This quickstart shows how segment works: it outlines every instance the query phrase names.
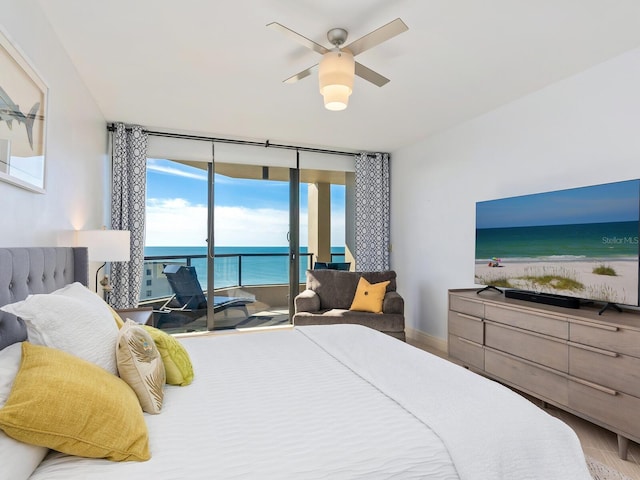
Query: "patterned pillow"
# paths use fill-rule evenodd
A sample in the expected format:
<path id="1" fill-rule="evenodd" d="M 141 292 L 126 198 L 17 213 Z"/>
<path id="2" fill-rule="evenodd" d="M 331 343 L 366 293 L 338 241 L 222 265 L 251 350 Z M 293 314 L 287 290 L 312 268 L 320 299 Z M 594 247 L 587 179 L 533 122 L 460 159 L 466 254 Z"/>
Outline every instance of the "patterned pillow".
<path id="1" fill-rule="evenodd" d="M 127 320 L 119 332 L 116 355 L 119 375 L 135 392 L 144 412 L 155 414 L 160 413 L 163 400 L 163 388 L 166 380 L 164 364 L 154 341 L 146 330 L 131 320 Z"/>
<path id="2" fill-rule="evenodd" d="M 145 325 L 143 327 L 152 337 L 160 353 L 165 367 L 166 377 L 166 383 L 172 385 L 186 386 L 190 384 L 194 377 L 194 372 L 190 357 L 184 346 L 174 337 L 156 328 Z"/>

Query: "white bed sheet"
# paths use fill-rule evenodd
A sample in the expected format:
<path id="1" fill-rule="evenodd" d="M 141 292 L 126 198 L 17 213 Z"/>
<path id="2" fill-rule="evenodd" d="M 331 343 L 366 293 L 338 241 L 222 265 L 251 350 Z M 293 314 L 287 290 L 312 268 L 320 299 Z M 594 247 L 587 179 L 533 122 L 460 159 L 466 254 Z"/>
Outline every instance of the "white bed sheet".
<path id="1" fill-rule="evenodd" d="M 586 480 L 591 479 L 577 438 L 568 426 L 502 386 L 378 332 L 356 325 L 298 327 L 292 330 L 248 334 L 184 339 L 197 373 L 193 384 L 187 387 L 167 387 L 162 414 L 147 417 L 152 459 L 143 463 L 115 463 L 51 453 L 32 476 L 30 480 L 87 479 L 272 479 L 441 479 L 486 480 L 495 479 Z"/>
<path id="2" fill-rule="evenodd" d="M 548 414 L 524 398 L 503 386 L 445 360 L 395 341 L 370 329 L 362 330 L 348 324 L 335 329 L 309 327 L 303 332 L 332 356 L 367 381 L 387 394 L 432 429 L 444 441 L 461 480 L 487 480 L 491 479 L 520 480 L 591 480 L 583 452 L 576 434 L 562 421 Z M 368 348 L 359 348 L 360 343 Z"/>
<path id="3" fill-rule="evenodd" d="M 140 480 L 150 478 L 161 479 L 418 479 L 451 480 L 459 478 L 448 451 L 436 433 L 398 402 L 331 355 L 319 344 L 323 341 L 308 337 L 318 327 L 302 327 L 291 330 L 186 339 L 182 340 L 191 354 L 196 374 L 193 384 L 186 387 L 166 387 L 164 408 L 159 415 L 146 415 L 150 435 L 151 461 L 115 463 L 104 460 L 87 459 L 54 453 L 50 454 L 32 475 L 31 480 L 106 479 Z M 371 338 L 369 329 L 362 327 L 327 326 L 319 328 L 338 336 L 344 335 L 354 348 L 365 345 L 364 332 Z M 389 341 L 402 345 L 399 341 L 388 337 Z M 385 335 L 374 332 L 372 338 Z M 376 351 L 383 360 L 384 351 Z"/>

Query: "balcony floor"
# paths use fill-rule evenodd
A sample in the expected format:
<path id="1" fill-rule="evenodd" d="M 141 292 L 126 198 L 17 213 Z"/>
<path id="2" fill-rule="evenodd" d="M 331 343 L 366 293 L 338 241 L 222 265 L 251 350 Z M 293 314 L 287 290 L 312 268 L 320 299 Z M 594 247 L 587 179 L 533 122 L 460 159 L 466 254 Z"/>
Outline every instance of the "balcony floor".
<path id="1" fill-rule="evenodd" d="M 238 330 L 285 325 L 289 324 L 288 307 L 277 307 L 251 312 L 248 318 L 241 309 L 228 309 L 222 312 L 219 312 L 214 315 L 214 330 Z M 179 327 L 174 327 L 162 328 L 162 330 L 168 333 L 183 333 L 201 331 L 207 331 L 205 315 Z"/>

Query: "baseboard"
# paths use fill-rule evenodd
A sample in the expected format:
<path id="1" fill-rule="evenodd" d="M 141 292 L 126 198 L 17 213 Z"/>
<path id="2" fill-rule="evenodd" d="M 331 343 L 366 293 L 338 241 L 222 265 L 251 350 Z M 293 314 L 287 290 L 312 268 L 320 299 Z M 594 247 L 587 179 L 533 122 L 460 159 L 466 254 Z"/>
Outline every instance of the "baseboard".
<path id="1" fill-rule="evenodd" d="M 406 327 L 405 332 L 407 338 L 407 342 L 425 350 L 435 350 L 442 354 L 447 354 L 448 350 L 448 345 L 446 340 L 438 337 L 433 336 L 419 330 Z"/>

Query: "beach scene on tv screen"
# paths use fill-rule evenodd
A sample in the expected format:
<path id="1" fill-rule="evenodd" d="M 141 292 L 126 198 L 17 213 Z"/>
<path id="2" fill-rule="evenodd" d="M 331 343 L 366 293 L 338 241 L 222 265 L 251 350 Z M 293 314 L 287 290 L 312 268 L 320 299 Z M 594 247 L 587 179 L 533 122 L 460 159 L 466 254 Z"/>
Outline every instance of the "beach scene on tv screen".
<path id="1" fill-rule="evenodd" d="M 638 305 L 638 259 L 640 216 L 640 179 L 481 202 L 476 203 L 476 233 L 475 284 L 548 293 L 619 304 Z"/>

